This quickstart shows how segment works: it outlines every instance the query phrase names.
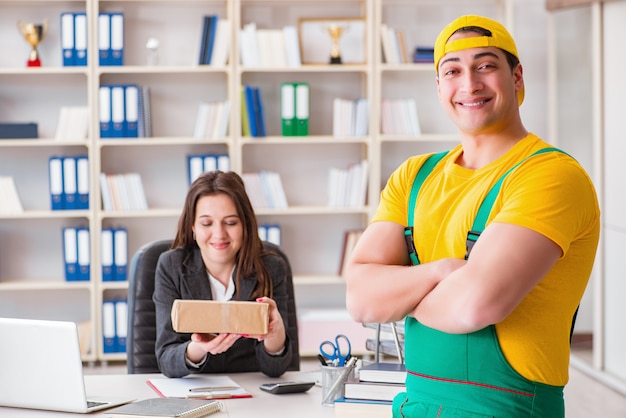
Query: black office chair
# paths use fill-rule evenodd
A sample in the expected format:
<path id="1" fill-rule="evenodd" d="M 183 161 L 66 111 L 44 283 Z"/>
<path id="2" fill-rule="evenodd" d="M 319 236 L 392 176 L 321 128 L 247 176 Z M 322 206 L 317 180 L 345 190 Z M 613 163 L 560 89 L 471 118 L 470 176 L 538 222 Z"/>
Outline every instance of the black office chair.
<path id="1" fill-rule="evenodd" d="M 171 248 L 172 240 L 161 240 L 145 244 L 137 250 L 131 260 L 129 276 L 128 301 L 127 360 L 127 370 L 129 374 L 146 373 L 160 373 L 155 353 L 156 331 L 156 319 L 155 306 L 152 298 L 154 291 L 155 273 L 159 255 Z"/>
<path id="2" fill-rule="evenodd" d="M 155 306 L 152 299 L 154 288 L 156 266 L 160 254 L 171 248 L 172 240 L 161 240 L 145 244 L 133 255 L 130 266 L 128 296 L 128 307 L 129 311 L 127 339 L 127 374 L 150 373 L 160 373 L 155 353 L 156 331 L 156 323 Z M 294 355 L 287 370 L 294 371 L 300 370 L 300 362 L 297 317 L 291 267 L 288 259 L 282 250 L 276 245 L 265 242 L 264 244 L 284 259 L 287 266 L 288 311 L 286 315 L 287 327 L 286 332 L 289 337 Z"/>

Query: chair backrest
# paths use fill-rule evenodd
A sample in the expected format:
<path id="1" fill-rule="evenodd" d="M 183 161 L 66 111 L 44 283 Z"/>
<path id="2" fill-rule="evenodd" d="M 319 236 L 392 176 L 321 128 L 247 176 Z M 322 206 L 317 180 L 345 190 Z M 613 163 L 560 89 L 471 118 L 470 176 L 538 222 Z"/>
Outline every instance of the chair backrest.
<path id="1" fill-rule="evenodd" d="M 127 346 L 127 370 L 128 374 L 145 373 L 160 373 L 155 353 L 156 331 L 156 323 L 155 306 L 152 300 L 157 262 L 160 254 L 171 248 L 172 240 L 160 240 L 143 245 L 132 257 L 129 276 L 128 301 L 129 316 L 128 321 Z M 300 370 L 300 362 L 297 317 L 292 272 L 288 258 L 279 247 L 267 242 L 263 244 L 283 258 L 287 266 L 288 313 L 286 313 L 287 327 L 286 332 L 291 342 L 293 357 L 287 370 L 294 371 Z"/>
<path id="2" fill-rule="evenodd" d="M 300 365 L 299 342 L 298 329 L 297 314 L 293 281 L 293 277 L 290 263 L 286 255 L 279 246 L 266 242 L 264 242 L 265 247 L 270 249 L 281 257 L 284 261 L 287 267 L 286 282 L 287 292 L 288 296 L 287 311 L 285 315 L 287 323 L 286 332 L 289 337 L 293 355 L 291 362 L 288 368 L 289 371 L 300 371 Z"/>
<path id="3" fill-rule="evenodd" d="M 127 361 L 127 370 L 128 374 L 143 373 L 160 373 L 155 352 L 156 332 L 156 319 L 155 306 L 152 298 L 154 291 L 155 275 L 157 263 L 160 254 L 168 250 L 172 244 L 172 239 L 152 242 L 144 245 L 136 251 L 131 260 L 129 277 L 128 302 Z"/>

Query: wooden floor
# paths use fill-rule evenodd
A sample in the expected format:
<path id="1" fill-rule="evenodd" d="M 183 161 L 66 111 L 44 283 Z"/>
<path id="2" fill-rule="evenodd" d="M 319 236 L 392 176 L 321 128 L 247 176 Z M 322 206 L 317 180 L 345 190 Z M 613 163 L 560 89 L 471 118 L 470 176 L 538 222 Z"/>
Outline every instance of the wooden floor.
<path id="1" fill-rule="evenodd" d="M 573 366 L 570 369 L 570 381 L 565 390 L 566 418 L 626 418 L 626 397 L 608 387 Z M 119 363 L 100 366 L 85 366 L 85 374 L 121 374 L 126 373 L 126 364 Z M 316 359 L 304 359 L 301 367 L 302 371 L 313 371 L 320 367 Z"/>

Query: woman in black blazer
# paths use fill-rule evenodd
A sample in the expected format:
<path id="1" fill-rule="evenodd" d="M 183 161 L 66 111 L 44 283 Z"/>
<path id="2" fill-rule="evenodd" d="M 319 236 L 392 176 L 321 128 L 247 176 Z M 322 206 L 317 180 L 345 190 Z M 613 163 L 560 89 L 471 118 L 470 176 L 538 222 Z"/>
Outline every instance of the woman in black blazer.
<path id="1" fill-rule="evenodd" d="M 212 171 L 205 173 L 193 182 L 187 194 L 172 249 L 162 254 L 157 265 L 154 299 L 156 307 L 157 332 L 156 353 L 161 372 L 168 377 L 180 377 L 193 373 L 222 373 L 260 371 L 271 377 L 281 376 L 288 368 L 292 355 L 285 325 L 287 308 L 286 276 L 288 267 L 283 259 L 272 250 L 272 244 L 262 242 L 259 237 L 257 220 L 241 177 L 233 172 Z M 171 310 L 174 299 L 259 301 L 270 305 L 269 334 L 257 335 L 178 333 L 172 329 Z"/>

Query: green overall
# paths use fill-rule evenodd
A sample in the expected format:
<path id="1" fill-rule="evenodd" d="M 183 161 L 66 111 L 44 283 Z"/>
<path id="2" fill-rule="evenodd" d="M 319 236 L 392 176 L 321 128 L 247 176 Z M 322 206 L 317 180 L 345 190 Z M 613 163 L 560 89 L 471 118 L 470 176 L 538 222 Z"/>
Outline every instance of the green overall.
<path id="1" fill-rule="evenodd" d="M 411 317 L 405 319 L 405 360 L 407 372 L 406 384 L 408 391 L 398 394 L 393 401 L 393 417 L 417 418 L 444 417 L 553 418 L 564 418 L 563 387 L 546 385 L 528 380 L 515 371 L 506 360 L 500 348 L 494 324 L 470 334 L 449 334 L 427 327 Z M 413 242 L 413 221 L 415 204 L 421 184 L 439 161 L 445 156 L 445 152 L 432 155 L 423 165 L 416 176 L 409 199 L 408 224 L 405 235 L 412 263 L 416 265 L 420 263 Z M 505 177 L 525 160 L 525 158 L 504 174 L 488 193 L 481 205 L 471 230 L 467 235 L 465 260 L 469 257 L 472 247 L 484 229 L 492 206 Z M 545 148 L 534 153 L 528 158 L 541 153 L 560 150 L 553 148 Z"/>

